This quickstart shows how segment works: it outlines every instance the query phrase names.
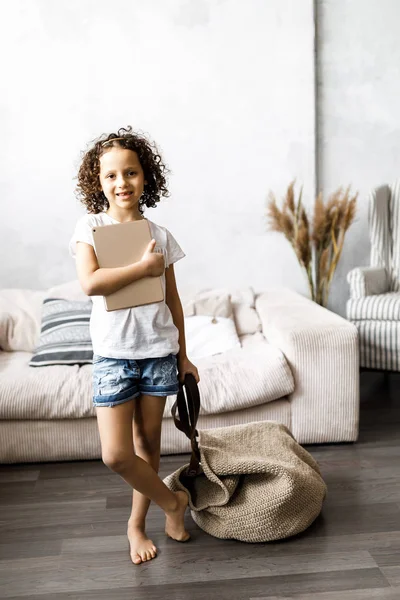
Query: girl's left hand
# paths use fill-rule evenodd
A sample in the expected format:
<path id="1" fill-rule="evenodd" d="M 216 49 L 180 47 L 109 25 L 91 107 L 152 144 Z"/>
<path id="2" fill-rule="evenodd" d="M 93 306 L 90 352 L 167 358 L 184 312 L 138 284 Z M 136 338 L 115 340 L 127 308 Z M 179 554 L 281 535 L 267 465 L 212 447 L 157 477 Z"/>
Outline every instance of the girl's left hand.
<path id="1" fill-rule="evenodd" d="M 194 364 L 185 356 L 181 358 L 178 358 L 178 364 L 177 362 L 178 370 L 178 374 L 179 380 L 182 384 L 186 373 L 190 373 L 194 376 L 197 383 L 199 383 L 200 379 L 198 372 L 198 370 Z"/>

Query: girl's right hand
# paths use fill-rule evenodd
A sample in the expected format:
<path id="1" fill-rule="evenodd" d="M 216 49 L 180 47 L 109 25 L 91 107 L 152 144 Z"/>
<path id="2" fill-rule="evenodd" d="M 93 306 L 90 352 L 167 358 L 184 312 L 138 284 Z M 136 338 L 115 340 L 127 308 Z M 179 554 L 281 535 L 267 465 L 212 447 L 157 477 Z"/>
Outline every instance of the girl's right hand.
<path id="1" fill-rule="evenodd" d="M 148 245 L 140 261 L 145 265 L 146 275 L 154 277 L 159 276 L 163 274 L 165 268 L 164 261 L 164 257 L 162 253 L 154 252 L 156 242 L 153 238 Z"/>

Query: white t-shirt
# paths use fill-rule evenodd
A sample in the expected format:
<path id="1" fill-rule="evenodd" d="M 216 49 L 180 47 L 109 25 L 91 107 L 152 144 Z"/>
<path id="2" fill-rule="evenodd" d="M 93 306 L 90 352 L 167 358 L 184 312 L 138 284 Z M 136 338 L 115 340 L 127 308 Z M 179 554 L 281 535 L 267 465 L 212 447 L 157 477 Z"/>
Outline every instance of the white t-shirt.
<path id="1" fill-rule="evenodd" d="M 165 272 L 161 278 L 164 295 L 164 301 L 146 305 L 106 312 L 103 296 L 92 296 L 93 306 L 90 322 L 90 331 L 94 353 L 104 357 L 127 359 L 137 359 L 161 357 L 179 353 L 179 332 L 173 321 L 171 313 L 165 301 L 166 284 L 165 279 Z M 94 246 L 92 234 L 92 227 L 119 223 L 107 214 L 103 212 L 98 214 L 88 214 L 82 217 L 77 223 L 74 234 L 69 245 L 70 255 L 76 257 L 76 242 L 81 241 Z M 152 237 L 156 240 L 156 250 L 163 252 L 166 268 L 186 256 L 170 232 L 165 228 L 158 225 L 147 219 L 149 224 Z"/>

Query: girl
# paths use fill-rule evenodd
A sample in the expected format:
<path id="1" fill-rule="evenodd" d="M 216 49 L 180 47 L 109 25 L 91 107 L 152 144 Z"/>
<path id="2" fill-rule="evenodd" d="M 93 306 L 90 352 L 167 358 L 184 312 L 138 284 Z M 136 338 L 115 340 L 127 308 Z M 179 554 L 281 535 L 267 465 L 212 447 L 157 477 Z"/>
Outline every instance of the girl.
<path id="1" fill-rule="evenodd" d="M 79 220 L 70 243 L 70 253 L 75 256 L 79 281 L 85 293 L 94 298 L 90 329 L 93 346 L 93 396 L 101 442 L 103 462 L 122 477 L 134 490 L 127 532 L 132 562 L 138 564 L 156 557 L 157 549 L 145 532 L 145 520 L 151 499 L 166 512 L 166 534 L 177 541 L 187 541 L 189 536 L 184 527 L 184 515 L 188 502 L 185 492 L 171 492 L 158 476 L 162 416 L 167 396 L 178 392 L 178 376 L 182 382 L 186 373 L 192 373 L 199 382 L 198 370 L 186 357 L 183 312 L 176 285 L 173 264 L 185 256 L 177 242 L 168 230 L 148 220 L 153 238 L 139 262 L 120 268 L 99 268 L 93 246 L 92 227 L 144 219 L 144 207 L 155 207 L 162 196 L 168 196 L 165 175 L 167 171 L 155 146 L 129 127 L 99 138 L 84 155 L 79 169 L 77 193 L 89 213 Z M 102 296 L 116 292 L 131 282 L 147 276 L 162 278 L 165 301 L 133 308 L 106 312 Z"/>

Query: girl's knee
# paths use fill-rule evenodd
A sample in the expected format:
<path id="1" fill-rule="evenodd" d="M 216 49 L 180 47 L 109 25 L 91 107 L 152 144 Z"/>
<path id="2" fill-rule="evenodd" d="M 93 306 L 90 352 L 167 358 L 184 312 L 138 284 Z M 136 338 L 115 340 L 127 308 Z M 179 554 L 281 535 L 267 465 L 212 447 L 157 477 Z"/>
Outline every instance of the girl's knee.
<path id="1" fill-rule="evenodd" d="M 103 450 L 102 455 L 102 461 L 109 469 L 118 473 L 125 470 L 132 461 L 133 456 L 128 456 L 125 452 L 112 450 Z"/>

